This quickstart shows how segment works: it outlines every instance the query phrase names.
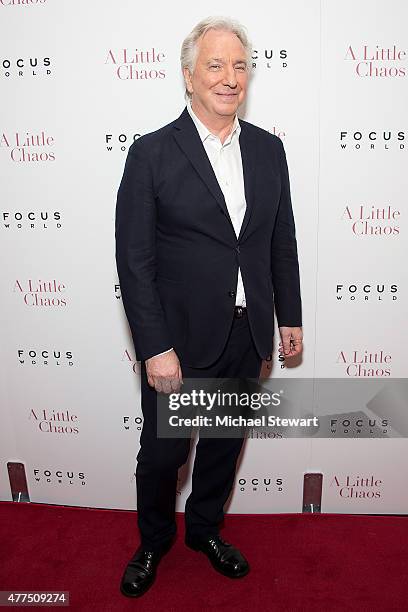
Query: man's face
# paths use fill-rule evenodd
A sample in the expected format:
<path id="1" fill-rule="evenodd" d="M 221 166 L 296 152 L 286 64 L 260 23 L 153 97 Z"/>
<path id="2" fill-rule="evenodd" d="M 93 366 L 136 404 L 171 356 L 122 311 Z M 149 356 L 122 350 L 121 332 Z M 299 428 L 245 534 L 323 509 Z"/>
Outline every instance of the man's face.
<path id="1" fill-rule="evenodd" d="M 198 53 L 195 67 L 192 76 L 188 69 L 184 69 L 187 90 L 192 94 L 192 102 L 193 108 L 210 118 L 216 119 L 225 116 L 234 116 L 239 106 L 245 100 L 248 78 L 246 52 L 239 38 L 233 32 L 214 30 L 208 30 L 197 42 Z"/>

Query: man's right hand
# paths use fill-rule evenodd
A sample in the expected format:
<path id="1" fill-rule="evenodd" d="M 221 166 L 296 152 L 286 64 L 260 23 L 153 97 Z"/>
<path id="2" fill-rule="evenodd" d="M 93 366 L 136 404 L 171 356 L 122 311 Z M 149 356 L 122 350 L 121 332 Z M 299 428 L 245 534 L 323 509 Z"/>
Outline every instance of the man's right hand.
<path id="1" fill-rule="evenodd" d="M 145 361 L 148 384 L 157 391 L 166 393 L 179 392 L 182 382 L 182 373 L 180 363 L 177 355 L 174 349 L 166 353 L 151 357 Z"/>

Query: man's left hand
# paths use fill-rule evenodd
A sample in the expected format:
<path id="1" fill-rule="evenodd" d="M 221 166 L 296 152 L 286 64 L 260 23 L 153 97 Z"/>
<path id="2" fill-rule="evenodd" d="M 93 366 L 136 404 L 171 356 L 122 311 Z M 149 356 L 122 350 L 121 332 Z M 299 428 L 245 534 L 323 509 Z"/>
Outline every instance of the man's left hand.
<path id="1" fill-rule="evenodd" d="M 303 332 L 301 327 L 289 327 L 283 326 L 278 328 L 281 336 L 281 341 L 279 345 L 279 351 L 281 355 L 284 355 L 284 357 L 292 357 L 301 353 L 303 349 Z"/>

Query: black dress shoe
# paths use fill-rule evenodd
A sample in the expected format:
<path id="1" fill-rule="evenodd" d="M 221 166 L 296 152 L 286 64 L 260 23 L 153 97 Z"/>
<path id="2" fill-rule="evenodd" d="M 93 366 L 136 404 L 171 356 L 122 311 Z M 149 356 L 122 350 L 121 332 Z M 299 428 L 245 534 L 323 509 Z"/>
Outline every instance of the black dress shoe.
<path id="1" fill-rule="evenodd" d="M 217 535 L 211 536 L 205 539 L 190 538 L 186 536 L 185 542 L 188 547 L 194 550 L 203 552 L 208 558 L 215 569 L 222 574 L 231 578 L 239 578 L 245 576 L 250 570 L 248 562 L 239 550 Z"/>
<path id="2" fill-rule="evenodd" d="M 163 555 L 167 552 L 168 548 L 158 551 L 151 551 L 143 549 L 141 545 L 128 564 L 123 575 L 121 582 L 120 589 L 123 595 L 130 597 L 138 597 L 144 594 L 152 585 L 155 579 L 157 567 Z"/>

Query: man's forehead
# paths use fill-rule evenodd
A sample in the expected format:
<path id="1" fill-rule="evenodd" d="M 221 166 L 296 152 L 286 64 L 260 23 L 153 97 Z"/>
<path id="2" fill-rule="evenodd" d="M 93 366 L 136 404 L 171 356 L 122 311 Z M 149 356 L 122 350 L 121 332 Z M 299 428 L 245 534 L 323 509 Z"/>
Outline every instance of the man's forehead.
<path id="1" fill-rule="evenodd" d="M 245 58 L 245 50 L 243 44 L 235 33 L 224 30 L 217 30 L 211 29 L 201 35 L 197 42 L 199 48 L 199 52 L 211 55 L 218 57 L 222 57 L 225 53 L 226 39 L 229 39 L 228 44 L 229 50 Z"/>

